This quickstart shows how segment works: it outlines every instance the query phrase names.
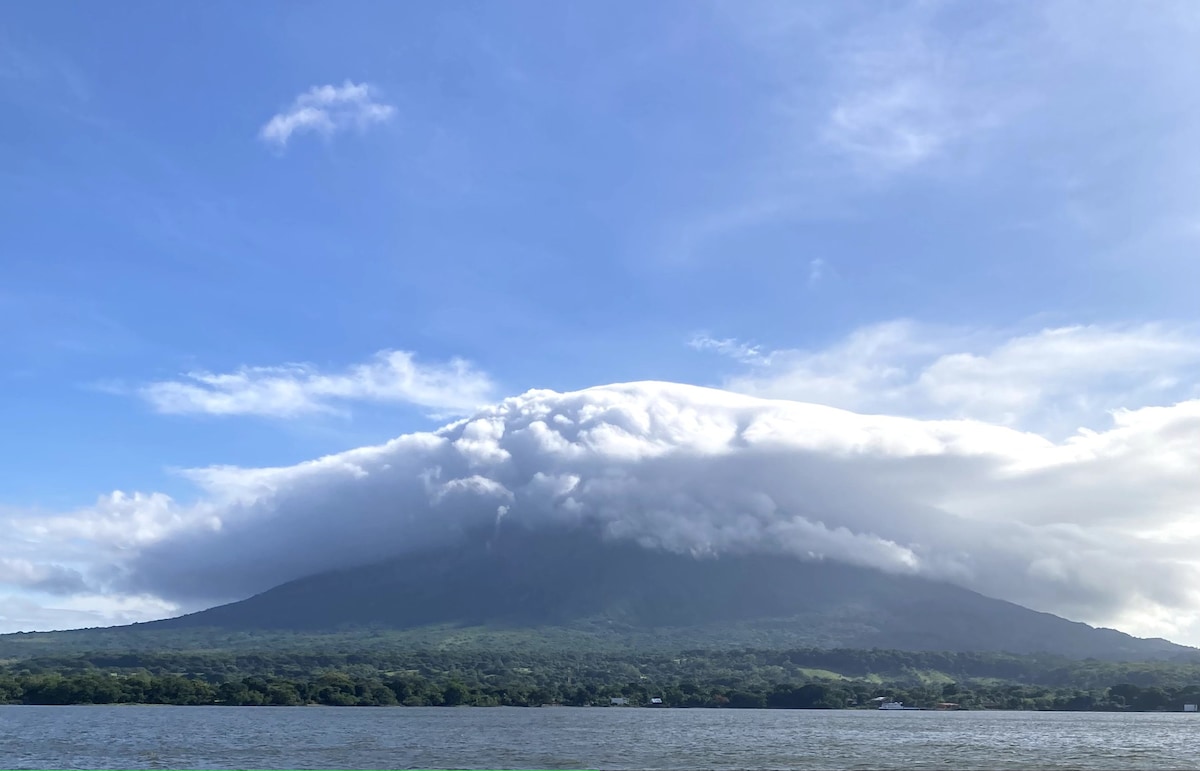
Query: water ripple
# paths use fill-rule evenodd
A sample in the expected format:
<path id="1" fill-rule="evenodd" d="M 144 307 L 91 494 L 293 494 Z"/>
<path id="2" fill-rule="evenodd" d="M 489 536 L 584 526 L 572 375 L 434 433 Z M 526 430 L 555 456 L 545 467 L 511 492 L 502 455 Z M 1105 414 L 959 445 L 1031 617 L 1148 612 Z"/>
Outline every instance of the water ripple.
<path id="1" fill-rule="evenodd" d="M 1153 714 L 960 712 L 956 713 L 601 709 L 273 708 L 171 707 L 13 707 L 0 707 L 0 768 L 159 769 L 163 768 L 260 769 L 485 769 L 489 768 L 594 769 L 605 771 L 786 771 L 926 769 L 1013 771 L 1024 769 L 1099 771 L 1110 769 L 1200 769 L 1200 716 L 1181 714 Z"/>

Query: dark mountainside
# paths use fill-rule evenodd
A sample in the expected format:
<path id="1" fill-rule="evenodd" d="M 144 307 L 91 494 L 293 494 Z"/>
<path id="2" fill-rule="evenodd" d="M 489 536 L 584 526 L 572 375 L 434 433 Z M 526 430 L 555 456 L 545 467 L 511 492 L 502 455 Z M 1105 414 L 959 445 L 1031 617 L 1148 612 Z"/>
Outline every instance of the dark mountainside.
<path id="1" fill-rule="evenodd" d="M 248 599 L 174 619 L 138 625 L 136 629 L 154 632 L 216 630 L 243 633 L 260 631 L 316 633 L 353 629 L 413 629 L 440 625 L 501 630 L 571 629 L 614 642 L 630 635 L 712 646 L 863 648 L 940 651 L 1002 651 L 1012 653 L 1049 653 L 1082 659 L 1135 660 L 1167 659 L 1199 653 L 1194 649 L 1073 622 L 947 584 L 836 563 L 757 555 L 698 558 L 646 549 L 632 543 L 607 542 L 584 531 L 535 532 L 510 525 L 501 532 L 469 538 L 455 546 L 425 551 L 371 566 L 316 575 L 285 584 Z"/>

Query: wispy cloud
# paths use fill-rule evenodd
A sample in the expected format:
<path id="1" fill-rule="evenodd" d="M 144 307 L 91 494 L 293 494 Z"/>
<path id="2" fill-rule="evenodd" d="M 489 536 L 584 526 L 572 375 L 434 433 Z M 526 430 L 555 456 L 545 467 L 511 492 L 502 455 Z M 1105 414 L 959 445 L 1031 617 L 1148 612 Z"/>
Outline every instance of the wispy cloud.
<path id="1" fill-rule="evenodd" d="M 336 133 L 350 129 L 364 130 L 373 125 L 386 122 L 393 117 L 396 108 L 377 100 L 375 88 L 365 83 L 357 84 L 347 80 L 340 86 L 331 85 L 315 86 L 297 97 L 288 109 L 273 116 L 261 129 L 259 135 L 263 141 L 281 148 L 285 147 L 293 135 L 309 132 L 329 137 Z"/>
<path id="2" fill-rule="evenodd" d="M 768 358 L 759 346 L 749 344 L 733 338 L 716 339 L 704 334 L 697 334 L 688 341 L 689 347 L 699 351 L 711 351 L 746 364 L 767 364 Z"/>
<path id="3" fill-rule="evenodd" d="M 0 37 L 0 81 L 6 80 L 27 85 L 30 91 L 48 99 L 65 99 L 77 106 L 87 102 L 91 96 L 89 85 L 81 70 L 69 59 L 51 48 L 44 46 L 23 45 L 7 37 Z"/>
<path id="4" fill-rule="evenodd" d="M 816 258 L 809 261 L 809 267 L 808 286 L 813 286 L 820 282 L 826 273 L 828 266 L 825 260 L 820 258 Z"/>
<path id="5" fill-rule="evenodd" d="M 824 129 L 823 136 L 834 148 L 849 156 L 859 164 L 889 172 L 901 170 L 918 164 L 934 155 L 953 139 L 957 129 L 945 113 L 942 94 L 928 83 L 910 80 L 890 83 L 848 95 L 835 106 Z"/>
<path id="6" fill-rule="evenodd" d="M 1014 85 L 1009 75 L 998 79 L 995 72 L 1019 70 L 1011 51 L 989 27 L 956 29 L 957 45 L 940 33 L 935 4 L 918 3 L 900 6 L 895 12 L 861 26 L 835 46 L 831 64 L 832 101 L 819 135 L 826 145 L 849 160 L 862 174 L 884 176 L 915 168 L 949 151 L 952 147 L 1004 122 L 1002 117 L 1010 111 Z"/>
<path id="7" fill-rule="evenodd" d="M 1057 327 L 1006 336 L 992 330 L 965 330 L 896 321 L 862 327 L 840 341 L 823 349 L 766 351 L 752 347 L 753 356 L 738 356 L 743 347 L 737 340 L 719 340 L 691 347 L 725 353 L 748 367 L 727 379 L 724 385 L 736 391 L 767 397 L 793 399 L 857 410 L 933 418 L 970 418 L 1057 434 L 1070 434 L 1080 427 L 1105 423 L 1114 409 L 1167 403 L 1200 395 L 1200 336 L 1195 329 L 1157 324 L 1133 326 L 1103 325 Z"/>
<path id="8" fill-rule="evenodd" d="M 943 3 L 902 0 L 883 8 L 850 3 L 804 4 L 777 2 L 715 5 L 751 64 L 771 86 L 766 99 L 748 101 L 756 139 L 723 174 L 723 187 L 731 194 L 681 218 L 661 250 L 675 260 L 720 251 L 737 236 L 789 220 L 836 219 L 860 215 L 858 195 L 882 183 L 924 171 L 959 177 L 986 167 L 989 157 L 1007 142 L 1046 79 L 1030 62 L 1044 59 L 1036 14 L 1016 9 L 994 14 L 955 14 Z"/>
<path id="9" fill-rule="evenodd" d="M 455 414 L 472 409 L 492 398 L 493 385 L 489 377 L 464 360 L 456 359 L 440 364 L 419 364 L 409 351 L 381 351 L 370 361 L 336 374 L 323 373 L 308 363 L 266 367 L 244 367 L 230 373 L 192 372 L 177 380 L 154 382 L 140 388 L 138 393 L 159 412 L 179 414 L 252 415 L 284 418 L 307 414 L 340 412 L 342 403 L 356 401 L 408 403 L 430 410 L 439 415 Z"/>

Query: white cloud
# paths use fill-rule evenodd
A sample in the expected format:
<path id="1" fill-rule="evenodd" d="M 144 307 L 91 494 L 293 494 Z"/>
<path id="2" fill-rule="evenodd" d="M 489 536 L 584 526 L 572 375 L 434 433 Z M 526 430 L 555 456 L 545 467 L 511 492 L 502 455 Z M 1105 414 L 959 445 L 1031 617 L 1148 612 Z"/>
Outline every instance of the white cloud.
<path id="1" fill-rule="evenodd" d="M 412 404 L 442 414 L 459 414 L 473 409 L 491 399 L 493 384 L 487 375 L 476 370 L 466 361 L 454 359 L 445 364 L 427 365 L 416 362 L 413 353 L 401 351 L 381 351 L 369 362 L 336 374 L 322 373 L 309 364 L 295 364 L 273 367 L 244 367 L 231 373 L 190 372 L 181 380 L 154 382 L 139 389 L 139 394 L 159 412 L 176 414 L 203 413 L 218 415 L 257 415 L 275 417 L 289 417 L 306 414 L 338 412 L 340 404 L 350 401 L 398 402 Z"/>
<path id="2" fill-rule="evenodd" d="M 22 595 L 0 595 L 0 631 L 20 631 L 86 628 L 143 622 L 178 614 L 180 606 L 147 596 L 77 595 L 68 597 L 49 595 Z"/>
<path id="3" fill-rule="evenodd" d="M 816 258 L 809 261 L 809 267 L 808 286 L 814 286 L 824 278 L 828 269 L 828 264 L 824 259 Z"/>
<path id="4" fill-rule="evenodd" d="M 29 589 L 61 593 L 68 593 L 83 590 L 85 586 L 83 578 L 79 571 L 61 565 L 36 563 L 27 559 L 0 557 L 0 583 Z"/>
<path id="5" fill-rule="evenodd" d="M 765 363 L 766 359 L 760 347 L 739 341 L 731 338 L 717 339 L 704 334 L 696 334 L 688 342 L 689 347 L 701 351 L 713 351 L 743 363 Z"/>
<path id="6" fill-rule="evenodd" d="M 918 80 L 890 82 L 845 95 L 831 111 L 823 135 L 831 145 L 867 168 L 891 172 L 917 165 L 940 151 L 955 138 L 958 130 L 948 112 L 943 93 L 932 84 Z"/>
<path id="7" fill-rule="evenodd" d="M 936 5 L 919 3 L 902 5 L 858 25 L 832 46 L 830 60 L 832 100 L 819 135 L 828 147 L 847 158 L 858 170 L 872 176 L 884 176 L 917 167 L 942 155 L 957 144 L 975 138 L 1009 120 L 1022 100 L 1019 96 L 1022 62 L 1004 42 L 1006 36 L 986 25 L 955 28 L 952 35 L 942 32 Z"/>
<path id="8" fill-rule="evenodd" d="M 861 328 L 837 343 L 820 350 L 757 351 L 758 359 L 738 359 L 752 367 L 728 378 L 724 384 L 732 390 L 761 396 L 809 401 L 857 410 L 926 417 L 968 417 L 1001 424 L 1035 429 L 1058 437 L 1080 427 L 1105 424 L 1112 409 L 1155 404 L 1196 396 L 1200 380 L 1200 338 L 1193 329 L 1150 324 L 1138 326 L 1093 325 L 1050 328 L 1006 338 L 997 332 L 960 330 L 896 321 Z M 737 349 L 737 340 L 725 340 L 723 353 Z"/>
<path id="9" fill-rule="evenodd" d="M 298 96 L 288 109 L 273 116 L 261 129 L 259 135 L 263 141 L 284 148 L 294 134 L 312 132 L 328 137 L 338 132 L 350 129 L 364 130 L 373 125 L 386 122 L 393 117 L 395 110 L 393 106 L 377 101 L 375 89 L 367 84 L 356 84 L 348 80 L 340 86 L 331 85 L 315 86 Z"/>
<path id="10" fill-rule="evenodd" d="M 535 391 L 506 400 L 435 432 L 419 433 L 291 467 L 267 469 L 213 468 L 192 473 L 206 493 L 198 504 L 183 505 L 158 496 L 108 497 L 96 511 L 9 520 L 0 554 L 7 556 L 12 543 L 36 543 L 44 563 L 55 553 L 76 561 L 83 547 L 95 553 L 86 575 L 94 591 L 115 597 L 156 597 L 187 610 L 215 600 L 245 596 L 302 574 L 384 558 L 430 541 L 452 539 L 466 525 L 490 525 L 498 516 L 533 523 L 597 522 L 612 536 L 687 551 L 782 550 L 945 578 L 982 592 L 1086 621 L 1200 643 L 1200 484 L 1200 400 L 1117 413 L 1113 424 L 1059 441 L 988 423 L 863 415 L 819 405 L 759 399 L 724 391 L 663 383 L 634 383 L 567 393 Z"/>

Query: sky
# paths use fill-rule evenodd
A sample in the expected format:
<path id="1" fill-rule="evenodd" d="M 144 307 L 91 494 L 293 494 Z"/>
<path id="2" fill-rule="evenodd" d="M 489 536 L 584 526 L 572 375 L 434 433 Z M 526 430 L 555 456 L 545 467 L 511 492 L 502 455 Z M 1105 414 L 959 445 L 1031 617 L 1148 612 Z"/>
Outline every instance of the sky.
<path id="1" fill-rule="evenodd" d="M 67 15 L 39 2 L 7 3 L 0 35 L 0 365 L 0 632 L 94 626 L 164 617 L 244 596 L 309 572 L 384 557 L 477 519 L 600 520 L 612 535 L 688 552 L 775 549 L 928 575 L 1075 619 L 1200 646 L 1200 119 L 1200 7 L 1190 2 L 620 2 L 569 3 L 199 2 L 84 5 Z"/>

